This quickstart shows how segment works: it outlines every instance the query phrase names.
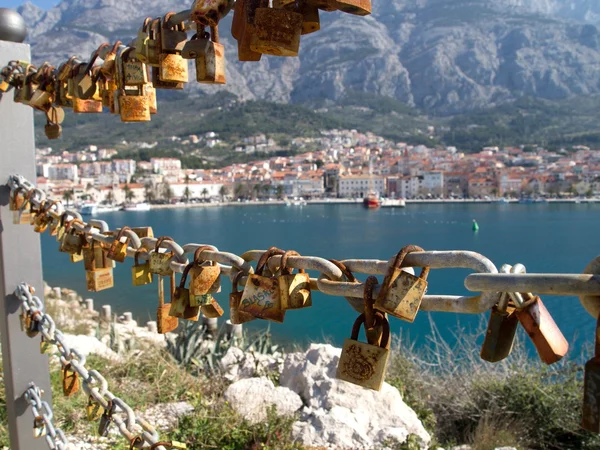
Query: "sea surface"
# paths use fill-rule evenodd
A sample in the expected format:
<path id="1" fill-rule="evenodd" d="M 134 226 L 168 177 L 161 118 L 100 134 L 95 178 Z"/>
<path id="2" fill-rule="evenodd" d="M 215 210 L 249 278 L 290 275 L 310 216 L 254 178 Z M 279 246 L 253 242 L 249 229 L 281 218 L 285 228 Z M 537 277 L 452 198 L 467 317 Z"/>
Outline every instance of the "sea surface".
<path id="1" fill-rule="evenodd" d="M 416 244 L 428 250 L 468 250 L 480 253 L 497 265 L 523 263 L 529 272 L 548 273 L 581 273 L 587 264 L 600 253 L 598 229 L 600 222 L 600 205 L 590 204 L 411 204 L 405 209 L 366 210 L 357 205 L 312 205 L 300 207 L 272 206 L 252 206 L 155 210 L 148 212 L 121 212 L 107 213 L 97 217 L 108 222 L 111 228 L 122 226 L 153 226 L 155 236 L 169 235 L 181 244 L 192 243 L 213 244 L 221 250 L 239 254 L 252 249 L 265 249 L 272 246 L 296 250 L 302 254 L 342 260 L 358 258 L 388 260 L 407 244 Z M 44 234 L 42 241 L 44 278 L 52 286 L 62 286 L 74 289 L 87 298 L 94 298 L 96 310 L 103 304 L 111 304 L 115 313 L 131 311 L 140 324 L 154 319 L 157 303 L 156 286 L 132 287 L 130 262 L 116 265 L 114 289 L 98 293 L 86 293 L 83 264 L 71 264 L 67 255 L 58 252 L 56 240 Z M 313 308 L 287 312 L 285 324 L 270 324 L 273 335 L 287 343 L 331 342 L 340 346 L 350 333 L 356 314 L 344 300 L 316 293 Z M 392 331 L 410 337 L 417 347 L 427 344 L 432 322 L 451 344 L 457 329 L 477 330 L 486 317 L 448 313 L 421 313 L 413 324 L 391 318 Z M 574 349 L 593 339 L 595 322 L 585 311 L 576 297 L 560 297 L 544 296 L 545 303 Z M 462 268 L 431 271 L 428 292 L 432 294 L 473 295 L 464 286 L 464 277 L 471 272 Z M 216 297 L 227 312 L 230 282 L 223 280 L 223 292 Z M 248 325 L 251 330 L 266 326 L 266 322 L 256 321 Z M 472 219 L 478 220 L 479 232 L 472 232 Z"/>

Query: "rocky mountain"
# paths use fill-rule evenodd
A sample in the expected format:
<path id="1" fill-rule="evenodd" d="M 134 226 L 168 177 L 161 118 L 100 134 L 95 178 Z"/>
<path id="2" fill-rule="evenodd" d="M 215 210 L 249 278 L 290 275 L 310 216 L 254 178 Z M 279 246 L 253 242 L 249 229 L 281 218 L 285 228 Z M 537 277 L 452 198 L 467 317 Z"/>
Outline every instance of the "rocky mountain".
<path id="1" fill-rule="evenodd" d="M 321 31 L 302 38 L 300 58 L 264 57 L 260 63 L 237 63 L 235 43 L 229 33 L 231 17 L 222 20 L 221 33 L 228 57 L 226 89 L 246 99 L 260 98 L 273 101 L 318 104 L 337 101 L 357 91 L 391 97 L 431 112 L 451 114 L 499 104 L 524 95 L 552 99 L 600 92 L 600 3 L 595 0 L 373 0 L 373 15 L 367 18 L 350 16 L 339 12 L 321 14 Z M 34 61 L 60 62 L 73 54 L 89 55 L 101 42 L 132 39 L 144 18 L 187 9 L 191 1 L 141 0 L 65 0 L 47 12 L 27 3 L 19 9 L 30 27 L 30 39 Z M 217 88 L 190 83 L 189 90 L 212 92 Z"/>

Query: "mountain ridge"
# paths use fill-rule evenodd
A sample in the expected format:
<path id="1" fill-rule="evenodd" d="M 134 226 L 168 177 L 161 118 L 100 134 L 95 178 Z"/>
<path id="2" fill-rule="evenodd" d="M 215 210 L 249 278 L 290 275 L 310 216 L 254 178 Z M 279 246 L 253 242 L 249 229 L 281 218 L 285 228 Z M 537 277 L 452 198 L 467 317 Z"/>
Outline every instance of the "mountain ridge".
<path id="1" fill-rule="evenodd" d="M 561 99 L 576 95 L 587 95 L 600 92 L 600 4 L 587 0 L 504 0 L 497 2 L 485 0 L 374 0 L 372 17 L 355 17 L 338 12 L 321 14 L 322 31 L 303 37 L 299 58 L 264 57 L 258 64 L 237 62 L 235 41 L 230 36 L 231 15 L 222 21 L 221 34 L 227 57 L 227 85 L 223 88 L 190 83 L 188 90 L 192 96 L 226 89 L 241 98 L 294 103 L 337 103 L 350 91 L 364 92 L 393 98 L 434 114 L 455 114 L 505 103 L 525 95 L 548 99 Z M 46 12 L 28 3 L 19 8 L 29 26 L 34 61 L 59 63 L 74 54 L 86 57 L 102 42 L 133 38 L 145 16 L 157 16 L 171 10 L 180 11 L 189 7 L 189 1 L 137 0 L 122 2 L 115 0 L 64 0 Z"/>

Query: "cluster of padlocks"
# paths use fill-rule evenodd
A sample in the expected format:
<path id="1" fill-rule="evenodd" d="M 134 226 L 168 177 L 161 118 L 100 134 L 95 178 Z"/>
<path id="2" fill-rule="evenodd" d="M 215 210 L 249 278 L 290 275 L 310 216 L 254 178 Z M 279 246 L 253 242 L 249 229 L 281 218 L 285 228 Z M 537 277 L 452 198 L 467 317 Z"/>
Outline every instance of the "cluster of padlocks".
<path id="1" fill-rule="evenodd" d="M 158 281 L 157 329 L 160 334 L 176 330 L 180 319 L 197 321 L 201 313 L 208 318 L 218 318 L 225 312 L 213 295 L 221 291 L 222 266 L 205 255 L 215 249 L 209 246 L 199 246 L 195 251 L 193 259 L 179 258 L 174 249 L 179 247 L 170 237 L 159 237 L 152 251 L 140 246 L 140 238 L 153 238 L 152 228 L 122 228 L 116 232 L 86 224 L 69 212 L 58 213 L 57 203 L 35 197 L 42 191 L 15 188 L 11 192 L 10 208 L 15 212 L 15 223 L 33 225 L 35 231 L 41 233 L 47 230 L 60 242 L 59 251 L 69 254 L 72 262 L 84 261 L 88 291 L 95 292 L 113 287 L 113 269 L 115 261 L 123 263 L 133 248 L 135 264 L 132 268 L 132 282 L 136 287 Z M 351 337 L 345 341 L 337 372 L 338 378 L 374 390 L 381 389 L 390 352 L 389 315 L 412 323 L 418 314 L 427 289 L 428 267 L 424 267 L 418 277 L 406 270 L 405 260 L 409 254 L 425 252 L 421 247 L 410 245 L 403 248 L 389 266 L 381 285 L 376 277 L 370 275 L 363 285 L 341 261 L 322 260 L 336 268 L 344 275 L 337 283 L 364 287 L 362 303 L 357 310 L 361 311 L 352 328 Z M 229 297 L 230 320 L 234 325 L 260 319 L 283 323 L 287 312 L 312 306 L 312 280 L 304 270 L 295 271 L 289 266 L 288 258 L 301 256 L 296 252 L 282 250 L 274 247 L 260 254 L 255 271 L 246 263 L 255 258 L 242 255 L 228 273 L 232 281 L 232 291 Z M 529 293 L 502 292 L 497 304 L 493 306 L 481 354 L 482 359 L 491 362 L 501 361 L 511 354 L 518 326 L 524 327 L 543 363 L 552 364 L 562 359 L 570 346 L 539 297 Z M 586 365 L 583 427 L 596 432 L 600 431 L 600 411 L 597 406 L 600 399 L 600 364 L 595 357 Z M 524 266 L 502 266 L 501 272 L 517 274 L 524 272 Z M 178 285 L 175 280 L 174 260 L 185 265 Z M 359 342 L 360 327 L 364 327 L 367 342 Z M 168 302 L 164 286 L 164 277 L 169 279 Z M 600 349 L 600 334 L 597 334 L 597 350 Z M 379 294 L 373 294 L 378 286 Z"/>
<path id="2" fill-rule="evenodd" d="M 0 72 L 0 94 L 14 88 L 14 101 L 44 112 L 47 118 L 45 132 L 48 139 L 57 139 L 61 134 L 65 107 L 76 113 L 102 113 L 105 108 L 111 113 L 119 115 L 122 122 L 148 122 L 157 111 L 156 89 L 182 90 L 189 80 L 188 60 L 194 60 L 197 83 L 226 84 L 225 49 L 219 41 L 218 25 L 221 18 L 227 15 L 233 6 L 233 0 L 196 0 L 188 17 L 198 31 L 188 40 L 186 21 L 171 23 L 177 15 L 172 12 L 158 18 L 146 18 L 134 42 L 128 47 L 117 41 L 113 46 L 106 42 L 93 52 L 89 61 L 83 61 L 74 56 L 56 67 L 47 62 L 38 67 L 24 61 L 10 61 Z M 320 30 L 319 10 L 332 11 L 338 10 L 355 15 L 366 15 L 371 13 L 371 0 L 276 0 L 269 6 L 269 0 L 238 0 L 235 4 L 232 33 L 238 44 L 238 56 L 241 61 L 259 61 L 263 54 L 282 56 L 298 56 L 301 35 Z M 101 58 L 102 64 L 95 64 Z"/>

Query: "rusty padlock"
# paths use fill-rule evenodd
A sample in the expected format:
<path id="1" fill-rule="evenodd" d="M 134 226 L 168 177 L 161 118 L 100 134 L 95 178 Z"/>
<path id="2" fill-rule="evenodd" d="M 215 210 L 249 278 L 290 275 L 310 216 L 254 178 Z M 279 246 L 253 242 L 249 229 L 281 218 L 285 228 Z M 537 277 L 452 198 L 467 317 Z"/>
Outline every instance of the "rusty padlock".
<path id="1" fill-rule="evenodd" d="M 380 313 L 375 313 L 375 326 L 382 326 L 383 332 L 380 345 L 359 342 L 358 337 L 361 326 L 365 324 L 366 318 L 364 314 L 360 315 L 355 322 L 352 331 L 351 339 L 346 339 L 344 344 L 338 365 L 336 376 L 339 379 L 373 390 L 379 391 L 383 385 L 387 364 L 389 358 L 390 336 L 390 329 L 388 320 Z"/>
<path id="2" fill-rule="evenodd" d="M 280 271 L 281 275 L 278 278 L 281 302 L 281 309 L 285 311 L 292 309 L 300 309 L 312 306 L 312 298 L 310 284 L 310 276 L 306 273 L 304 269 L 300 269 L 298 274 L 292 274 L 293 270 L 288 267 L 288 260 L 289 256 L 300 256 L 299 252 L 291 251 L 286 251 L 281 260 Z"/>
<path id="3" fill-rule="evenodd" d="M 194 59 L 196 70 L 196 79 L 198 83 L 217 84 L 226 84 L 225 57 L 225 53 L 223 45 L 219 43 L 218 30 L 215 26 L 211 28 L 211 33 L 209 34 L 204 31 L 203 27 L 198 25 L 198 33 L 193 36 L 191 40 L 186 43 L 181 56 L 186 59 Z"/>
<path id="4" fill-rule="evenodd" d="M 371 0 L 336 0 L 336 5 L 337 9 L 343 12 L 350 14 L 362 16 L 370 15 L 372 11 L 372 7 Z"/>
<path id="5" fill-rule="evenodd" d="M 255 52 L 277 56 L 288 57 L 298 56 L 302 30 L 303 18 L 302 14 L 286 9 L 262 8 L 257 8 L 255 12 L 254 25 L 254 32 L 250 45 L 250 49 Z"/>
<path id="6" fill-rule="evenodd" d="M 204 317 L 209 318 L 217 318 L 221 317 L 224 313 L 224 311 L 217 301 L 211 295 L 211 302 L 207 305 L 201 306 L 201 311 Z"/>
<path id="7" fill-rule="evenodd" d="M 191 20 L 205 26 L 217 26 L 219 21 L 229 13 L 233 6 L 235 0 L 194 0 L 194 1 L 191 11 Z"/>
<path id="8" fill-rule="evenodd" d="M 200 306 L 190 306 L 190 291 L 185 286 L 188 274 L 195 263 L 192 262 L 185 267 L 179 286 L 175 290 L 172 300 L 169 312 L 169 316 L 197 322 L 200 311 Z"/>
<path id="9" fill-rule="evenodd" d="M 159 276 L 158 283 L 158 298 L 159 304 L 157 310 L 157 330 L 159 334 L 165 334 L 174 331 L 179 325 L 177 318 L 169 315 L 171 303 L 165 303 L 164 280 L 162 276 Z M 169 276 L 170 286 L 170 298 L 173 298 L 175 287 L 175 276 L 172 270 Z"/>
<path id="10" fill-rule="evenodd" d="M 86 239 L 82 252 L 83 256 L 84 268 L 87 272 L 93 270 L 94 262 L 96 268 L 102 268 L 106 267 L 104 259 L 104 250 L 101 244 L 93 240 L 88 244 Z"/>
<path id="11" fill-rule="evenodd" d="M 540 297 L 527 293 L 522 294 L 516 294 L 518 298 L 521 295 L 523 299 L 522 303 L 516 302 L 517 309 L 516 314 L 519 321 L 532 341 L 542 361 L 547 364 L 552 364 L 558 362 L 565 356 L 568 351 L 569 346 L 567 341 L 543 303 Z"/>
<path id="12" fill-rule="evenodd" d="M 105 55 L 101 68 L 101 72 L 106 79 L 115 79 L 116 62 L 118 50 L 122 43 L 121 41 L 116 41 L 111 50 Z"/>
<path id="13" fill-rule="evenodd" d="M 201 257 L 204 250 L 212 250 L 211 246 L 201 246 L 195 252 L 193 266 L 190 271 L 190 302 L 191 306 L 200 306 L 212 304 L 212 298 L 209 294 L 220 292 L 221 288 L 220 281 L 220 266 L 214 261 L 208 262 Z"/>
<path id="14" fill-rule="evenodd" d="M 72 367 L 70 362 L 63 367 L 62 377 L 62 381 L 63 391 L 64 396 L 69 397 L 77 393 L 80 389 L 79 375 Z"/>
<path id="15" fill-rule="evenodd" d="M 182 58 L 181 53 L 187 40 L 187 34 L 185 31 L 185 25 L 181 23 L 174 26 L 169 26 L 169 20 L 175 13 L 167 13 L 162 20 L 162 27 L 160 31 L 161 50 L 159 56 L 159 77 L 162 82 L 188 83 L 188 61 Z"/>
<path id="16" fill-rule="evenodd" d="M 159 252 L 164 242 L 169 241 L 173 242 L 173 239 L 167 236 L 158 238 L 155 248 L 154 252 L 151 253 L 150 258 L 150 271 L 151 273 L 163 276 L 170 276 L 173 272 L 170 266 L 170 262 L 174 255 L 174 251 L 168 251 L 163 253 Z"/>
<path id="17" fill-rule="evenodd" d="M 375 309 L 392 315 L 409 322 L 413 322 L 418 312 L 423 298 L 427 289 L 427 278 L 430 270 L 427 266 L 423 268 L 419 278 L 401 269 L 406 256 L 411 253 L 424 251 L 421 247 L 410 245 L 403 248 L 397 255 L 392 265 L 390 266 L 382 284 L 382 287 L 375 304 Z"/>
<path id="18" fill-rule="evenodd" d="M 249 275 L 248 280 L 245 286 L 240 304 L 239 311 L 246 312 L 258 318 L 274 321 L 282 324 L 286 313 L 281 307 L 281 300 L 279 288 L 279 282 L 277 277 L 264 277 L 263 273 L 270 257 L 277 255 L 283 255 L 285 251 L 272 247 L 263 254 L 257 264 L 256 274 Z"/>
<path id="19" fill-rule="evenodd" d="M 251 44 L 256 34 L 255 19 L 257 8 L 265 8 L 269 6 L 269 0 L 243 0 L 238 8 L 236 1 L 236 6 L 235 15 L 239 15 L 242 25 L 239 30 L 240 37 L 238 40 L 238 57 L 239 61 L 260 61 L 262 54 L 251 49 Z"/>
<path id="20" fill-rule="evenodd" d="M 483 360 L 490 362 L 498 362 L 508 357 L 512 351 L 519 322 L 514 306 L 510 305 L 508 299 L 508 294 L 504 293 L 499 303 L 492 308 L 483 345 L 481 351 L 480 355 Z"/>
<path id="21" fill-rule="evenodd" d="M 76 218 L 68 222 L 65 226 L 65 231 L 61 242 L 58 251 L 68 253 L 72 255 L 80 255 L 83 260 L 82 252 L 85 242 L 82 234 L 74 228 L 74 225 L 77 224 L 83 225 L 83 223 L 80 219 Z"/>
<path id="22" fill-rule="evenodd" d="M 242 277 L 246 275 L 243 271 L 239 271 L 234 277 L 232 281 L 232 291 L 229 296 L 230 310 L 230 320 L 232 324 L 236 325 L 245 323 L 256 320 L 256 317 L 251 314 L 245 312 L 239 311 L 239 309 L 243 293 L 238 290 L 238 285 Z"/>
<path id="23" fill-rule="evenodd" d="M 581 425 L 583 429 L 596 433 L 600 433 L 600 316 L 595 330 L 595 347 L 594 356 L 585 364 L 583 403 L 582 423 Z"/>

